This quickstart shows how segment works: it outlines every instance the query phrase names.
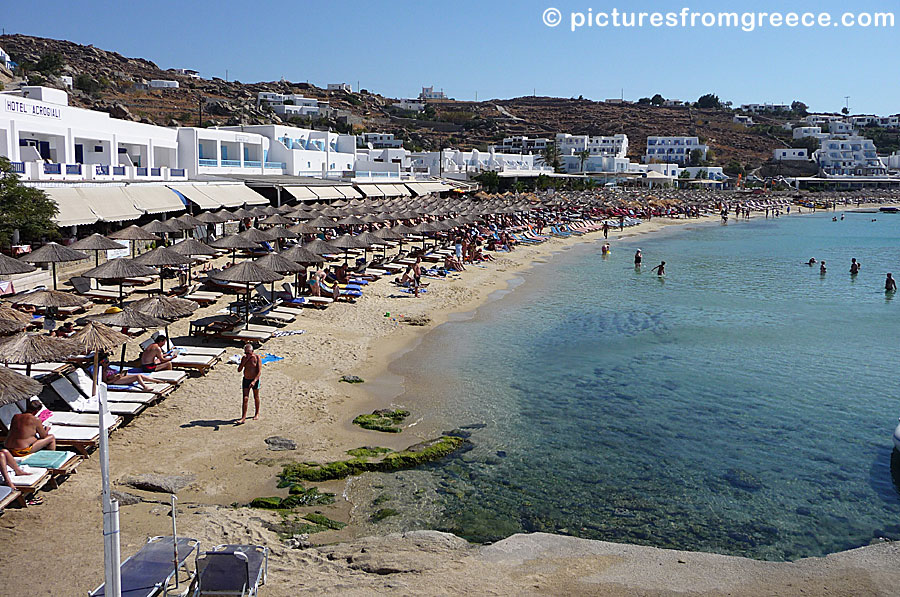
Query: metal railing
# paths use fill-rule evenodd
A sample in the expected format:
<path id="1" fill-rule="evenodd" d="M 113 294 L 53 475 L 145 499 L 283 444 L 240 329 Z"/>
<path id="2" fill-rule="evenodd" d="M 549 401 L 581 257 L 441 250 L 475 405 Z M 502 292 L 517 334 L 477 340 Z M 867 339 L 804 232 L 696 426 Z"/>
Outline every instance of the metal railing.
<path id="1" fill-rule="evenodd" d="M 213 159 L 199 159 L 199 165 L 201 166 L 212 167 L 218 167 L 219 164 L 217 160 Z"/>
<path id="2" fill-rule="evenodd" d="M 113 175 L 116 176 L 124 176 L 125 174 L 125 166 L 114 166 L 113 169 Z"/>
<path id="3" fill-rule="evenodd" d="M 285 167 L 285 163 L 283 162 L 267 162 L 269 161 L 265 162 L 265 168 L 271 168 L 284 169 Z"/>
<path id="4" fill-rule="evenodd" d="M 66 164 L 66 175 L 80 175 L 82 172 L 82 168 L 81 164 Z"/>
<path id="5" fill-rule="evenodd" d="M 247 167 L 259 168 L 262 167 L 262 162 L 260 161 L 246 160 L 244 162 L 244 166 Z"/>
<path id="6" fill-rule="evenodd" d="M 170 175 L 176 177 L 184 177 L 185 175 L 185 169 L 170 169 Z"/>
<path id="7" fill-rule="evenodd" d="M 109 176 L 109 165 L 101 165 L 97 164 L 99 165 L 95 165 L 95 175 Z"/>
<path id="8" fill-rule="evenodd" d="M 151 168 L 150 173 L 150 175 L 156 177 L 161 176 L 161 168 Z"/>
<path id="9" fill-rule="evenodd" d="M 221 160 L 221 166 L 224 167 L 241 167 L 241 161 L 239 160 Z"/>
<path id="10" fill-rule="evenodd" d="M 144 167 L 137 167 L 136 170 L 136 176 L 147 176 L 148 174 L 148 168 Z"/>
<path id="11" fill-rule="evenodd" d="M 57 163 L 43 163 L 43 169 L 45 174 L 61 174 L 61 164 Z"/>
<path id="12" fill-rule="evenodd" d="M 24 162 L 11 162 L 11 165 L 14 173 L 20 174 L 24 174 L 25 172 L 25 166 Z"/>

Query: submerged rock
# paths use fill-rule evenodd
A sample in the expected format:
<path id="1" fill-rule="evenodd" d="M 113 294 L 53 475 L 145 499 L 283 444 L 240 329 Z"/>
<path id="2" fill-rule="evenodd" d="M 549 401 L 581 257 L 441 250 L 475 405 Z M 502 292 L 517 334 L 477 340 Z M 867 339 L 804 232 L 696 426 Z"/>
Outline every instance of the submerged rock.
<path id="1" fill-rule="evenodd" d="M 338 381 L 353 384 L 365 383 L 363 379 L 357 376 L 353 375 L 343 375 Z"/>
<path id="2" fill-rule="evenodd" d="M 756 477 L 747 471 L 739 468 L 731 468 L 722 477 L 734 487 L 748 491 L 757 491 L 763 488 L 762 482 Z"/>
<path id="3" fill-rule="evenodd" d="M 378 409 L 369 414 L 358 415 L 352 422 L 366 429 L 389 433 L 399 433 L 403 430 L 398 426 L 410 413 L 409 411 L 400 409 L 395 410 L 383 409 Z"/>

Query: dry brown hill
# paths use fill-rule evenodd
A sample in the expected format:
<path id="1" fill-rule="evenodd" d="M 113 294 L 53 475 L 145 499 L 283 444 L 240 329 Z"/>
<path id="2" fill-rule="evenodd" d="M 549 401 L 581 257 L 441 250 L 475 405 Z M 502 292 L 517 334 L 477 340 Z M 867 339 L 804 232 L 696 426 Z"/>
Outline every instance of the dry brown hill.
<path id="1" fill-rule="evenodd" d="M 438 145 L 482 149 L 510 135 L 551 136 L 558 132 L 591 135 L 625 133 L 629 138 L 631 158 L 642 156 L 647 135 L 696 135 L 713 148 L 715 163 L 724 165 L 734 161 L 755 167 L 770 158 L 774 148 L 785 145 L 786 136 L 774 126 L 746 127 L 732 123 L 732 113 L 725 110 L 703 110 L 636 105 L 619 105 L 580 99 L 531 97 L 475 102 L 451 101 L 433 103 L 427 115 L 413 116 L 390 107 L 395 100 L 372 93 L 329 92 L 312 85 L 282 81 L 247 83 L 218 79 L 194 79 L 163 70 L 150 61 L 67 41 L 20 35 L 0 35 L 0 45 L 28 70 L 30 82 L 60 87 L 58 75 L 71 75 L 77 83 L 69 98 L 73 105 L 106 111 L 114 116 L 163 125 L 197 125 L 203 105 L 203 125 L 246 124 L 282 122 L 275 114 L 258 108 L 255 101 L 259 91 L 292 92 L 327 101 L 333 110 L 328 117 L 306 124 L 318 128 L 329 127 L 335 130 L 391 132 L 407 141 L 409 149 L 435 149 Z M 176 79 L 181 86 L 177 89 L 140 89 L 140 85 L 151 79 Z"/>

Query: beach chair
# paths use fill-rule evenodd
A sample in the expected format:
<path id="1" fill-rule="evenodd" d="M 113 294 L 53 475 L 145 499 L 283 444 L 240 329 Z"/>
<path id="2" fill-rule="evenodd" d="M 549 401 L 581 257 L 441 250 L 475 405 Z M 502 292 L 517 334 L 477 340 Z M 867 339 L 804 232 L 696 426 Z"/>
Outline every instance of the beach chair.
<path id="1" fill-rule="evenodd" d="M 92 288 L 90 279 L 82 277 L 73 277 L 70 281 L 77 294 L 102 302 L 113 302 L 118 301 L 119 295 L 118 291 L 98 290 Z"/>
<path id="2" fill-rule="evenodd" d="M 10 504 L 16 501 L 18 501 L 22 507 L 25 507 L 26 503 L 24 498 L 21 493 L 14 488 L 4 485 L 0 485 L 0 513 Z"/>
<path id="3" fill-rule="evenodd" d="M 44 424 L 50 434 L 54 435 L 58 447 L 69 447 L 86 456 L 89 450 L 97 447 L 99 440 L 98 424 L 92 427 L 82 426 L 72 426 L 52 425 L 45 420 Z M 4 405 L 0 413 L 0 423 L 1 427 L 0 434 L 5 439 L 11 424 L 12 416 L 23 412 L 16 404 Z M 110 416 L 111 421 L 116 417 Z"/>
<path id="4" fill-rule="evenodd" d="M 268 547 L 253 545 L 217 545 L 214 550 L 204 552 L 197 557 L 197 574 L 194 585 L 193 597 L 213 596 L 256 597 L 260 586 L 265 584 L 267 579 Z"/>
<path id="5" fill-rule="evenodd" d="M 51 382 L 51 387 L 64 403 L 77 413 L 86 413 L 99 414 L 99 397 L 89 398 L 78 389 L 67 377 L 63 376 Z M 132 416 L 139 414 L 147 407 L 143 404 L 135 402 L 108 402 L 107 406 L 111 415 Z"/>
<path id="6" fill-rule="evenodd" d="M 194 284 L 188 289 L 186 293 L 182 294 L 181 297 L 198 303 L 202 305 L 208 305 L 217 302 L 224 295 L 220 292 L 210 291 L 203 291 L 199 290 L 200 286 L 199 284 Z"/>
<path id="7" fill-rule="evenodd" d="M 189 557 L 193 555 L 199 544 L 197 539 L 177 537 L 177 545 L 172 537 L 151 537 L 140 551 L 126 559 L 120 566 L 122 597 L 154 597 L 163 593 L 180 569 L 187 572 L 191 578 L 184 583 L 189 586 L 193 580 L 194 572 L 189 571 L 186 564 Z M 89 597 L 105 597 L 105 585 L 101 585 L 96 589 L 89 593 Z M 174 560 L 176 544 L 178 557 L 177 570 Z"/>
<path id="8" fill-rule="evenodd" d="M 147 405 L 153 404 L 163 397 L 163 390 L 167 393 L 171 391 L 169 384 L 154 384 L 150 386 L 153 391 L 148 392 L 142 391 L 138 385 L 130 386 L 107 384 L 107 401 L 111 403 L 116 402 L 126 402 Z M 77 369 L 65 376 L 85 397 L 90 397 L 93 386 L 93 380 L 90 374 L 84 369 Z"/>
<path id="9" fill-rule="evenodd" d="M 21 458 L 16 458 L 16 462 L 20 467 L 24 466 L 28 466 L 32 468 L 45 468 L 50 472 L 51 476 L 50 483 L 54 488 L 58 487 L 59 480 L 77 472 L 77 466 L 83 461 L 83 456 L 71 451 L 47 450 L 41 450 Z"/>
<path id="10" fill-rule="evenodd" d="M 175 369 L 182 369 L 195 370 L 205 374 L 215 364 L 220 360 L 225 351 L 224 349 L 216 348 L 186 347 L 175 347 L 167 340 L 167 351 L 177 350 L 178 354 L 171 362 Z M 160 371 L 150 375 L 162 380 L 168 377 L 161 374 L 171 374 L 178 373 L 182 375 L 186 378 L 186 374 L 180 371 Z M 150 339 L 146 340 L 139 345 L 144 349 L 154 341 L 159 332 L 154 332 Z M 190 349 L 195 349 L 209 352 L 205 354 L 201 353 L 195 354 Z"/>
<path id="11" fill-rule="evenodd" d="M 24 466 L 20 466 L 25 475 L 16 475 L 12 469 L 7 467 L 14 489 L 22 494 L 23 498 L 26 498 L 42 488 L 51 480 L 51 474 L 47 469 L 43 468 Z"/>
<path id="12" fill-rule="evenodd" d="M 83 414 L 71 412 L 55 412 L 47 409 L 36 395 L 29 400 L 38 400 L 44 407 L 35 415 L 47 426 L 87 427 L 97 431 L 99 425 L 99 414 Z M 13 415 L 24 413 L 24 400 L 0 407 L 0 422 L 8 430 Z M 110 415 L 104 421 L 107 431 L 114 431 L 122 421 L 121 417 Z"/>

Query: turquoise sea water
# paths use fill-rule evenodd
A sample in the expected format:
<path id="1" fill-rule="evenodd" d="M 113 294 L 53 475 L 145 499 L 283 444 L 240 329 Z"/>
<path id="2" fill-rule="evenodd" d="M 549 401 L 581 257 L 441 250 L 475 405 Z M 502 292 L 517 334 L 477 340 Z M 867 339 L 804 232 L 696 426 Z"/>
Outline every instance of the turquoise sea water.
<path id="1" fill-rule="evenodd" d="M 891 477 L 891 433 L 900 414 L 900 387 L 897 382 L 900 296 L 892 300 L 883 290 L 884 272 L 900 273 L 900 216 L 853 214 L 835 224 L 828 213 L 700 226 L 615 242 L 611 256 L 602 259 L 598 244 L 570 250 L 526 274 L 518 289 L 480 309 L 475 317 L 441 326 L 395 369 L 412 378 L 420 416 L 449 427 L 468 427 L 473 448 L 415 475 L 400 474 L 393 483 L 426 482 L 435 489 L 431 523 L 475 541 L 490 541 L 521 531 L 561 532 L 588 538 L 742 555 L 777 560 L 819 555 L 864 545 L 879 537 L 900 539 L 900 494 Z M 636 246 L 644 250 L 644 269 L 636 272 L 631 260 Z M 668 276 L 661 281 L 648 270 L 666 259 Z M 827 260 L 828 274 L 804 264 L 811 257 Z M 853 279 L 848 273 L 851 256 L 862 262 L 862 272 Z"/>

